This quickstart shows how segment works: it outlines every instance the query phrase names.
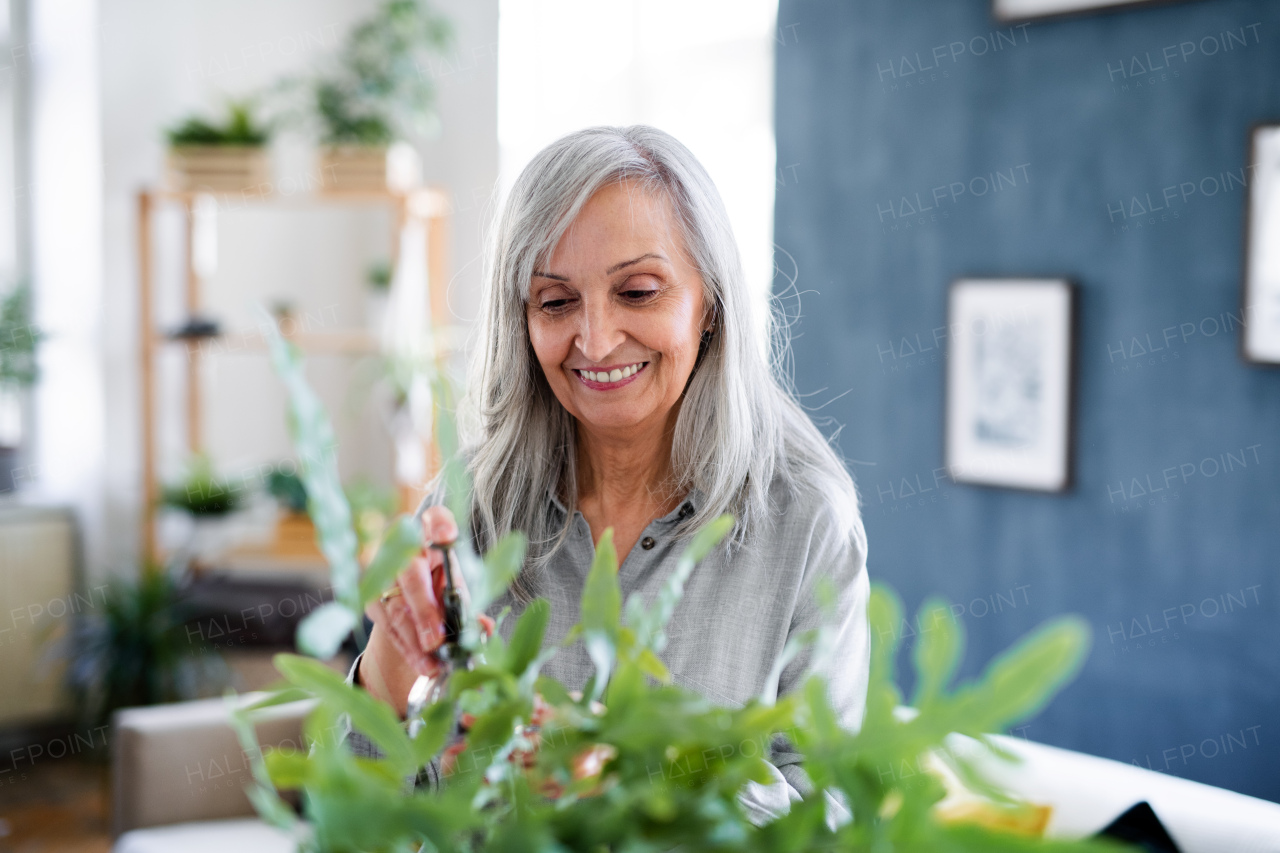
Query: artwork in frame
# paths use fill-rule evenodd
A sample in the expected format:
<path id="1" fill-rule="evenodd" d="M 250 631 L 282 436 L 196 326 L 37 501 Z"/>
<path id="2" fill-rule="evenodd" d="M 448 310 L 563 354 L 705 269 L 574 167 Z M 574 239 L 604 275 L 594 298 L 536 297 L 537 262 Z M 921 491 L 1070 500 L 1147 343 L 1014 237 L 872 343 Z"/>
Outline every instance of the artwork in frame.
<path id="1" fill-rule="evenodd" d="M 1253 169 L 1253 179 L 1247 199 L 1244 280 L 1242 291 L 1244 324 L 1241 345 L 1244 358 L 1252 363 L 1280 364 L 1280 123 L 1255 127 L 1252 134 L 1250 163 Z"/>
<path id="2" fill-rule="evenodd" d="M 949 328 L 945 436 L 947 469 L 954 482 L 1051 492 L 1065 491 L 1070 485 L 1075 288 L 1069 281 L 1056 279 L 961 279 L 952 284 L 949 296 Z"/>
<path id="3" fill-rule="evenodd" d="M 999 21 L 1021 21 L 1039 18 L 1078 14 L 1093 11 L 1170 2 L 1170 0 L 993 0 L 993 14 Z"/>

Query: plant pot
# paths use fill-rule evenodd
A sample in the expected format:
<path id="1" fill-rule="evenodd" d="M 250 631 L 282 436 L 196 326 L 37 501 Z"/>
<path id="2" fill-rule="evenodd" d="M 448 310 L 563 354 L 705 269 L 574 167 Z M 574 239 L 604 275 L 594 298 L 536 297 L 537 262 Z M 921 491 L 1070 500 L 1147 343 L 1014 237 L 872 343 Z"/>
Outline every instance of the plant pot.
<path id="1" fill-rule="evenodd" d="M 267 148 L 260 146 L 228 146 L 178 146 L 169 148 L 167 164 L 169 187 L 176 191 L 239 192 L 253 191 L 264 195 L 270 189 L 270 173 Z"/>
<path id="2" fill-rule="evenodd" d="M 317 556 L 321 554 L 316 539 L 316 529 L 307 513 L 282 512 L 277 522 L 275 539 L 272 545 L 272 552 L 278 556 L 297 557 Z"/>
<path id="3" fill-rule="evenodd" d="M 368 332 L 375 337 L 381 338 L 386 323 L 389 301 L 389 290 L 367 290 L 366 295 L 366 320 Z"/>
<path id="4" fill-rule="evenodd" d="M 384 192 L 388 189 L 387 158 L 388 148 L 384 146 L 368 146 L 350 145 L 321 148 L 319 167 L 322 191 L 332 193 L 357 192 Z"/>
<path id="5" fill-rule="evenodd" d="M 402 141 L 388 146 L 360 145 L 339 145 L 320 148 L 319 167 L 322 191 L 335 193 L 352 192 L 406 192 L 421 184 L 423 162 L 412 145 Z"/>

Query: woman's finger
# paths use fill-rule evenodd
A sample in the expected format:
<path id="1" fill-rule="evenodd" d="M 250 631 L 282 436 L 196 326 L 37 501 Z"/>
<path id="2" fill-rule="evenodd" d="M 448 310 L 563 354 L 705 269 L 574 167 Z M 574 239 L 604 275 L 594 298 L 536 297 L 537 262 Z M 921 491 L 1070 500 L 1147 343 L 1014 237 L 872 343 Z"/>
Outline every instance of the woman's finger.
<path id="1" fill-rule="evenodd" d="M 425 545 L 435 544 L 450 545 L 456 542 L 458 537 L 458 529 L 455 519 L 447 507 L 441 506 L 426 507 L 421 518 L 424 530 Z"/>
<path id="2" fill-rule="evenodd" d="M 408 605 L 403 602 L 403 596 L 390 599 L 385 604 L 376 600 L 369 605 L 367 611 L 371 619 L 387 632 L 393 646 L 406 663 L 419 674 L 426 675 L 434 674 L 436 663 L 421 647 L 417 640 L 416 627 L 408 610 Z"/>
<path id="3" fill-rule="evenodd" d="M 432 652 L 444 641 L 443 622 L 443 611 L 432 581 L 431 560 L 424 557 L 417 557 L 412 560 L 408 569 L 400 575 L 398 583 L 414 624 L 414 635 L 419 646 L 425 652 Z"/>

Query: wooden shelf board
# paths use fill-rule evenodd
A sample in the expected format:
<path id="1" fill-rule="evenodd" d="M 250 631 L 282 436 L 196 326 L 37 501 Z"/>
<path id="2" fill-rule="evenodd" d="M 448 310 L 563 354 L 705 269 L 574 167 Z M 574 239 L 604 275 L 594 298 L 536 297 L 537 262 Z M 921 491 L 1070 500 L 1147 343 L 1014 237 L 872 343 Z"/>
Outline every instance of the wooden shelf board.
<path id="1" fill-rule="evenodd" d="M 141 192 L 153 200 L 189 203 L 202 196 L 211 196 L 220 202 L 219 207 L 223 210 L 254 206 L 317 206 L 384 203 L 406 203 L 416 215 L 424 217 L 445 216 L 450 210 L 449 196 L 445 190 L 434 187 L 421 187 L 404 192 L 388 191 L 330 191 L 285 193 L 245 190 L 237 192 L 174 190 L 168 189 L 145 189 Z"/>
<path id="2" fill-rule="evenodd" d="M 383 350 L 377 335 L 363 331 L 349 331 L 298 333 L 287 337 L 305 353 L 377 354 Z M 174 346 L 198 345 L 208 355 L 261 354 L 267 351 L 266 340 L 257 330 L 234 330 L 217 335 L 193 339 L 175 338 L 158 332 L 152 336 L 155 345 Z M 451 326 L 436 331 L 442 350 L 446 352 L 454 351 L 464 342 L 466 330 L 461 327 Z"/>

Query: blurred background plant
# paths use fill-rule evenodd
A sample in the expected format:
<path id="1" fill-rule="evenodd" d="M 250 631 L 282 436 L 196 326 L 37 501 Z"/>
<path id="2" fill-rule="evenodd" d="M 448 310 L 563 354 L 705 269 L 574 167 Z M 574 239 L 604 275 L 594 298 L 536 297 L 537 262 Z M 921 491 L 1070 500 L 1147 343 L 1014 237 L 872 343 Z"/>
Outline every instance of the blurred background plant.
<path id="1" fill-rule="evenodd" d="M 338 55 L 314 76 L 289 78 L 281 82 L 276 93 L 281 99 L 280 115 L 289 123 L 309 128 L 325 146 L 387 146 L 398 138 L 424 137 L 438 130 L 438 117 L 434 109 L 435 90 L 429 70 L 432 58 L 442 55 L 453 44 L 453 27 L 446 17 L 434 11 L 426 0 L 388 0 L 352 29 Z"/>
<path id="2" fill-rule="evenodd" d="M 296 466 L 287 466 L 282 463 L 273 468 L 271 472 L 267 475 L 266 484 L 268 492 L 276 499 L 281 508 L 294 513 L 305 513 L 307 508 L 307 498 L 306 489 L 296 471 Z"/>
<path id="3" fill-rule="evenodd" d="M 0 301 L 0 494 L 13 491 L 16 485 L 15 468 L 18 462 L 24 435 L 29 392 L 38 379 L 37 346 L 45 336 L 33 323 L 32 293 L 28 283 L 23 281 L 16 284 Z"/>
<path id="4" fill-rule="evenodd" d="M 350 505 L 362 563 L 367 565 L 376 553 L 376 548 L 390 523 L 394 520 L 398 506 L 395 489 L 377 484 L 367 478 L 358 478 L 345 485 L 344 491 Z"/>
<path id="5" fill-rule="evenodd" d="M 75 616 L 71 632 L 50 647 L 47 653 L 67 661 L 67 678 L 84 726 L 107 725 L 116 709 L 219 695 L 231 682 L 230 670 L 199 630 L 188 630 L 187 623 L 197 614 L 184 603 L 182 594 L 183 580 L 162 567 L 143 567 L 135 579 L 114 581 L 105 589 L 102 607 L 86 608 Z"/>
<path id="6" fill-rule="evenodd" d="M 45 337 L 33 323 L 32 291 L 28 283 L 24 281 L 13 287 L 0 303 L 0 386 L 29 387 L 35 383 L 38 377 L 36 354 L 37 345 Z"/>
<path id="7" fill-rule="evenodd" d="M 243 496 L 226 481 L 218 476 L 208 455 L 201 453 L 192 456 L 188 462 L 186 471 L 182 479 L 163 488 L 160 500 L 162 505 L 186 512 L 195 518 L 220 518 L 242 507 Z"/>
<path id="8" fill-rule="evenodd" d="M 190 146 L 235 146 L 258 147 L 266 144 L 270 137 L 270 129 L 255 116 L 256 106 L 253 98 L 238 99 L 226 102 L 224 118 L 219 122 L 195 115 L 188 117 L 166 131 L 166 136 L 170 145 L 175 147 Z"/>

